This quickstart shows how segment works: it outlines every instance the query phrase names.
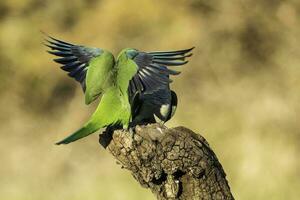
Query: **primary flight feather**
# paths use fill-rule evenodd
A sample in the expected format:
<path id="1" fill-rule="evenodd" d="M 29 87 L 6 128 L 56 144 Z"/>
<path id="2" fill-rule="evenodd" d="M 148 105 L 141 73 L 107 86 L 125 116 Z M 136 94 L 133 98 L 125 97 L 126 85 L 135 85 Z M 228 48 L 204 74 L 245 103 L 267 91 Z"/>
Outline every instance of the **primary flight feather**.
<path id="1" fill-rule="evenodd" d="M 135 102 L 132 106 L 132 125 L 152 123 L 158 122 L 160 123 L 164 123 L 170 119 L 174 115 L 177 105 L 177 96 L 175 92 L 171 90 L 169 84 L 171 80 L 166 84 L 161 84 L 156 90 L 148 90 L 142 87 L 138 91 L 139 96 L 135 95 L 136 89 L 135 85 L 141 85 L 134 80 L 130 81 L 129 94 L 130 99 L 136 98 Z M 190 52 L 194 49 L 192 48 L 188 49 L 176 51 L 159 52 L 141 53 L 141 55 L 135 59 L 138 65 L 149 70 L 161 69 L 164 73 L 161 74 L 161 76 L 165 76 L 165 78 L 169 79 L 169 75 L 178 75 L 180 72 L 172 70 L 165 66 L 179 66 L 187 63 L 186 58 L 187 58 L 193 55 Z"/>
<path id="2" fill-rule="evenodd" d="M 146 53 L 131 48 L 127 48 L 121 51 L 116 60 L 110 52 L 104 49 L 87 47 L 80 45 L 76 45 L 53 38 L 49 36 L 46 46 L 50 48 L 48 52 L 58 57 L 54 61 L 62 65 L 61 69 L 68 72 L 68 75 L 80 83 L 85 94 L 85 103 L 90 104 L 101 94 L 101 99 L 97 108 L 88 121 L 78 130 L 66 138 L 56 144 L 67 144 L 89 135 L 104 127 L 113 126 L 121 126 L 127 129 L 132 119 L 137 123 L 155 115 L 159 117 L 161 113 L 155 112 L 155 108 L 164 105 L 162 103 L 166 102 L 171 105 L 171 96 L 173 96 L 169 88 L 170 81 L 169 76 L 179 74 L 179 72 L 170 69 L 166 66 L 176 66 L 186 64 L 185 58 L 192 55 L 188 54 L 193 48 L 179 51 L 155 52 Z M 171 110 L 169 109 L 162 118 L 164 122 L 170 116 Z M 157 100 L 163 90 L 167 92 L 162 95 L 163 101 Z M 153 104 L 152 108 L 147 105 L 147 101 Z"/>

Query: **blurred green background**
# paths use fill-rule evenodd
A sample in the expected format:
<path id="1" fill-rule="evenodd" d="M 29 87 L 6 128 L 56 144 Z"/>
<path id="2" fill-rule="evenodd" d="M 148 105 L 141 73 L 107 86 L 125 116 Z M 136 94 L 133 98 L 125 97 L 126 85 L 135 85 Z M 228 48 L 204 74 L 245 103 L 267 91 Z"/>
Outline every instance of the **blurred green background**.
<path id="1" fill-rule="evenodd" d="M 98 145 L 98 135 L 96 134 L 68 146 L 54 146 L 55 142 L 77 129 L 87 120 L 97 104 L 88 107 L 84 105 L 83 95 L 80 86 L 65 74 L 45 51 L 41 30 L 54 36 L 71 42 L 109 49 L 116 55 L 122 48 L 133 47 L 144 51 L 181 49 L 196 46 L 191 62 L 181 68 L 182 74 L 174 78 L 172 86 L 179 98 L 179 105 L 175 117 L 166 125 L 170 127 L 183 125 L 203 135 L 215 151 L 225 170 L 233 193 L 236 199 L 275 199 L 299 199 L 300 191 L 300 163 L 298 154 L 300 149 L 300 95 L 299 91 L 300 79 L 300 2 L 296 0 L 233 0 L 229 1 L 207 0 L 129 0 L 125 1 L 113 0 L 78 0 L 70 1 L 48 0 L 0 0 L 0 121 L 0 198 L 4 200 L 53 200 L 110 199 L 114 200 L 131 199 L 155 199 L 151 192 L 140 187 L 127 170 L 122 170 L 110 154 Z"/>

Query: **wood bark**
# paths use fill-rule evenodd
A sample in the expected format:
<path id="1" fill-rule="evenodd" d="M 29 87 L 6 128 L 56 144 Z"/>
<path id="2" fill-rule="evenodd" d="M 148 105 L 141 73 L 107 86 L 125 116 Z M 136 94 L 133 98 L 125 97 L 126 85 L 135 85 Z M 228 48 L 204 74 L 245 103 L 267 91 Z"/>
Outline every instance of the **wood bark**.
<path id="1" fill-rule="evenodd" d="M 143 126 L 136 126 L 133 132 L 122 130 L 108 130 L 100 135 L 99 143 L 110 151 L 112 155 L 116 158 L 123 168 L 127 169 L 131 172 L 133 176 L 143 187 L 148 188 L 156 195 L 158 200 L 177 199 L 181 200 L 198 199 L 205 199 L 209 200 L 214 199 L 218 200 L 225 199 L 234 199 L 231 193 L 230 188 L 226 179 L 226 175 L 216 156 L 205 139 L 201 136 L 184 127 L 168 128 L 158 124 L 152 124 Z"/>

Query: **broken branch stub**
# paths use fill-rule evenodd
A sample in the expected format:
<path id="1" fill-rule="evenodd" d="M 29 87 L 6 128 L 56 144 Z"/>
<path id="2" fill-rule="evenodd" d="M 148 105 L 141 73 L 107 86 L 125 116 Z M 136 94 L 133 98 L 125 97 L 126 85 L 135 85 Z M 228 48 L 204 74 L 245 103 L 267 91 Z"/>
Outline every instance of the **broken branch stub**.
<path id="1" fill-rule="evenodd" d="M 151 124 L 144 126 L 136 126 L 134 135 L 127 131 L 123 130 L 107 131 L 101 135 L 99 140 L 100 144 L 109 150 L 112 154 L 125 169 L 130 170 L 133 176 L 143 187 L 148 188 L 155 194 L 159 200 L 174 199 L 186 200 L 191 199 L 234 199 L 231 193 L 230 188 L 226 179 L 226 175 L 216 156 L 209 146 L 206 140 L 201 136 L 184 127 L 168 128 L 158 124 Z"/>

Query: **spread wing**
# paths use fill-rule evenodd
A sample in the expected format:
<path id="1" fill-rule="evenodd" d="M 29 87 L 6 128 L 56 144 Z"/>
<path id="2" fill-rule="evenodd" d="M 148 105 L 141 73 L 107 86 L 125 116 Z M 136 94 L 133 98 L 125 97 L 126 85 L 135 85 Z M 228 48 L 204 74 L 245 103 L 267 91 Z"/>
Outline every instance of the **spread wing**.
<path id="1" fill-rule="evenodd" d="M 85 82 L 88 67 L 91 60 L 99 56 L 103 53 L 103 50 L 99 48 L 95 48 L 87 47 L 80 45 L 76 45 L 59 40 L 52 37 L 49 35 L 45 45 L 51 49 L 49 53 L 59 57 L 53 60 L 62 65 L 61 69 L 67 72 L 69 76 L 73 78 L 80 83 L 84 92 L 85 92 L 86 88 L 86 80 Z"/>
<path id="2" fill-rule="evenodd" d="M 183 65 L 187 63 L 186 58 L 192 56 L 192 53 L 190 53 L 194 47 L 192 48 L 175 51 L 151 52 L 147 53 L 145 52 L 141 52 L 137 51 L 137 53 L 133 59 L 138 66 L 138 70 L 134 77 L 131 80 L 129 84 L 129 95 L 132 96 L 137 92 L 144 94 L 148 93 L 152 93 L 152 92 L 157 90 L 163 88 L 171 82 L 170 75 L 176 75 L 180 74 L 180 72 L 167 68 L 170 66 L 178 66 Z"/>

